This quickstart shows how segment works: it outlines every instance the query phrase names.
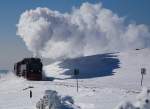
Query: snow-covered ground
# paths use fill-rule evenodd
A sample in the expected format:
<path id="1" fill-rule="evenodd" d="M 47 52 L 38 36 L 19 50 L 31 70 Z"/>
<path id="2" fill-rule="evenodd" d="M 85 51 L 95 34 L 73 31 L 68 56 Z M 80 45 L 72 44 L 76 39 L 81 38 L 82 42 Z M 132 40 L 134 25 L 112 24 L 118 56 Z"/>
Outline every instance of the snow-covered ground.
<path id="1" fill-rule="evenodd" d="M 43 96 L 45 90 L 56 90 L 61 96 L 65 96 L 69 95 L 74 99 L 75 105 L 80 106 L 81 109 L 113 109 L 122 101 L 129 100 L 134 101 L 141 90 L 140 82 L 141 76 L 141 68 L 146 67 L 147 73 L 144 77 L 143 85 L 150 88 L 150 62 L 149 64 L 150 56 L 150 49 L 143 49 L 141 50 L 136 50 L 128 51 L 120 53 L 108 54 L 104 54 L 92 56 L 83 57 L 74 59 L 69 59 L 62 62 L 57 62 L 50 65 L 44 67 L 45 73 L 48 77 L 52 77 L 55 79 L 52 81 L 27 81 L 21 78 L 17 78 L 12 74 L 8 74 L 4 77 L 0 79 L 0 109 L 35 109 L 36 104 Z M 80 71 L 79 80 L 79 92 L 76 92 L 76 80 L 73 76 L 73 69 L 77 67 Z M 33 93 L 33 96 L 30 100 L 29 93 L 31 89 Z M 22 90 L 30 86 L 34 87 L 26 90 Z"/>

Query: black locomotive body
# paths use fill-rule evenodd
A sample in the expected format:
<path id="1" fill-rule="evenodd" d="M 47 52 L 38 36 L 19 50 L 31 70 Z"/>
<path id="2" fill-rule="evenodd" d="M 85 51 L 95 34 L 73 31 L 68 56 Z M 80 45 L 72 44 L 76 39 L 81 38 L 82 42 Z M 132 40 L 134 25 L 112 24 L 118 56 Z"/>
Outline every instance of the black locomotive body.
<path id="1" fill-rule="evenodd" d="M 32 80 L 42 80 L 42 69 L 43 65 L 41 61 L 41 59 L 37 58 L 27 58 L 23 59 L 23 60 L 19 62 L 14 65 L 14 71 L 17 76 L 27 78 L 25 79 Z"/>

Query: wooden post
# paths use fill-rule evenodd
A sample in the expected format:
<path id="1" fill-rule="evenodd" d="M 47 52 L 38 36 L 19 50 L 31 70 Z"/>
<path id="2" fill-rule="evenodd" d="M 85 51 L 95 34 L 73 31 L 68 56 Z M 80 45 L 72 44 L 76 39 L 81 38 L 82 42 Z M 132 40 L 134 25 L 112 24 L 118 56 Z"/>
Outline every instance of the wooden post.
<path id="1" fill-rule="evenodd" d="M 145 68 L 141 68 L 141 76 L 142 74 L 141 81 L 141 88 L 143 85 L 143 79 L 145 74 L 146 76 L 146 69 Z"/>
<path id="2" fill-rule="evenodd" d="M 78 81 L 79 69 L 74 69 L 74 76 L 76 77 L 77 89 L 77 93 L 79 89 Z"/>
<path id="3" fill-rule="evenodd" d="M 78 91 L 78 78 L 76 74 L 77 86 L 77 93 Z"/>
<path id="4" fill-rule="evenodd" d="M 141 84 L 141 88 L 143 84 L 143 75 L 142 73 Z"/>
<path id="5" fill-rule="evenodd" d="M 30 98 L 32 98 L 32 91 L 30 89 Z"/>

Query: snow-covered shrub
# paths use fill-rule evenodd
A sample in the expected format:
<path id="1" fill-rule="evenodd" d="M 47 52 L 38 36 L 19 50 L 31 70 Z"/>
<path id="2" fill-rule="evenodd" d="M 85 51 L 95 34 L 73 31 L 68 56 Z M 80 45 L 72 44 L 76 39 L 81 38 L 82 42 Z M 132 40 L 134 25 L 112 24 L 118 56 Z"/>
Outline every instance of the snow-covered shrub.
<path id="1" fill-rule="evenodd" d="M 123 102 L 116 107 L 115 109 L 136 109 L 132 103 L 128 101 L 124 102 Z"/>
<path id="2" fill-rule="evenodd" d="M 79 107 L 74 105 L 74 99 L 73 101 L 72 97 L 68 96 L 62 97 L 59 95 L 58 94 L 56 91 L 48 90 L 47 91 L 46 89 L 45 94 L 42 99 L 39 99 L 41 100 L 37 102 L 36 107 L 38 109 L 80 109 Z"/>
<path id="3" fill-rule="evenodd" d="M 74 106 L 74 101 L 72 97 L 70 96 L 64 96 L 66 97 L 62 97 L 62 108 L 60 109 L 80 109 L 80 107 L 75 105 Z"/>
<path id="4" fill-rule="evenodd" d="M 74 101 L 72 97 L 70 96 L 64 96 L 66 97 L 62 97 L 62 102 L 65 103 L 67 102 L 68 103 L 74 104 Z"/>
<path id="5" fill-rule="evenodd" d="M 61 98 L 56 91 L 48 90 L 45 91 L 45 98 L 46 96 L 45 100 L 49 103 L 48 104 L 49 109 L 60 109 L 61 105 Z"/>
<path id="6" fill-rule="evenodd" d="M 129 102 L 124 102 L 118 105 L 115 109 L 150 109 L 150 89 L 144 88 L 141 93 L 140 93 L 136 102 L 135 103 Z"/>
<path id="7" fill-rule="evenodd" d="M 138 108 L 139 109 L 150 109 L 150 89 L 144 88 L 140 95 L 138 96 L 138 100 L 136 104 Z"/>
<path id="8" fill-rule="evenodd" d="M 61 109 L 61 98 L 56 91 L 51 90 L 47 90 L 46 89 L 45 94 L 41 100 L 37 102 L 39 103 L 36 104 L 36 108 L 39 109 Z"/>

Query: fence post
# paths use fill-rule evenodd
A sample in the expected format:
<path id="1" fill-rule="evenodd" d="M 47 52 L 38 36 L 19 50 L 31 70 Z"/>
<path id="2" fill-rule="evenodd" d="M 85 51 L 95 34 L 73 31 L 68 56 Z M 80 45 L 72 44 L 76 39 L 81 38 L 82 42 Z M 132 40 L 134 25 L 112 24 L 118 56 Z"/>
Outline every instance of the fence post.
<path id="1" fill-rule="evenodd" d="M 141 76 L 142 74 L 141 81 L 141 88 L 143 85 L 143 79 L 145 74 L 146 76 L 146 68 L 141 68 Z"/>
<path id="2" fill-rule="evenodd" d="M 74 69 L 74 75 L 76 78 L 77 87 L 77 91 L 78 93 L 79 86 L 78 81 L 79 69 Z"/>

